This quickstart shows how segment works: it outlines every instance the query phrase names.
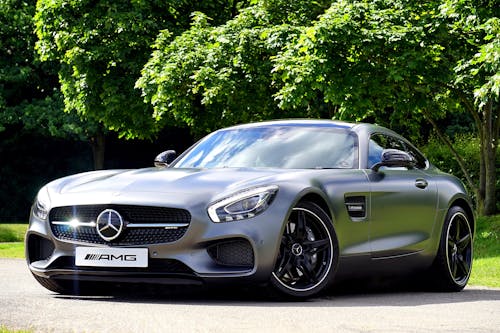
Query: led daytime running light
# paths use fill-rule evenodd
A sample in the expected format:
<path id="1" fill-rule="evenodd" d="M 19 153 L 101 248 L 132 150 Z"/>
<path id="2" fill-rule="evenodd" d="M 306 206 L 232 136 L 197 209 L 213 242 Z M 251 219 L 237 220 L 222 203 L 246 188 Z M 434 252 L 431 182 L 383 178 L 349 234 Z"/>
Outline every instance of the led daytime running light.
<path id="1" fill-rule="evenodd" d="M 208 213 L 213 222 L 231 222 L 231 221 L 248 219 L 257 215 L 264 211 L 269 205 L 278 189 L 278 186 L 267 186 L 265 187 L 260 187 L 241 192 L 210 205 L 208 209 Z M 241 208 L 237 209 L 239 204 Z"/>

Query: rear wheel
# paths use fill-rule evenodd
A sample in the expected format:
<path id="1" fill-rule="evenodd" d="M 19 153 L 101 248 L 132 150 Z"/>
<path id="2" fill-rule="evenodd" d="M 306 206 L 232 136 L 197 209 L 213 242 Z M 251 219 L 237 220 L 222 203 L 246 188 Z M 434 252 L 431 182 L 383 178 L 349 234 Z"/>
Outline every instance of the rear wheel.
<path id="1" fill-rule="evenodd" d="M 471 272 L 473 255 L 473 236 L 471 227 L 467 213 L 460 207 L 456 206 L 449 209 L 443 228 L 439 249 L 433 267 L 433 272 L 440 290 L 447 291 L 460 291 L 466 286 Z"/>
<path id="2" fill-rule="evenodd" d="M 279 252 L 271 278 L 271 286 L 282 295 L 290 297 L 309 297 L 326 289 L 333 281 L 338 262 L 338 243 L 331 219 L 319 206 L 311 202 L 301 202 L 293 209 L 283 232 Z"/>

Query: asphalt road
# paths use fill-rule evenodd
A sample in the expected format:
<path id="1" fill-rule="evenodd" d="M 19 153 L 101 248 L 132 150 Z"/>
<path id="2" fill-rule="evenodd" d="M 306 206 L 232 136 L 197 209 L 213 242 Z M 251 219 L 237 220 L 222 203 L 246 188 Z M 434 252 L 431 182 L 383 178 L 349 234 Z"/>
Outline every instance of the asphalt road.
<path id="1" fill-rule="evenodd" d="M 173 288 L 156 291 L 139 291 L 135 289 L 123 289 L 111 296 L 75 297 L 61 296 L 45 290 L 32 278 L 23 260 L 9 259 L 0 259 L 0 324 L 12 329 L 30 329 L 36 332 L 235 332 L 414 332 L 500 332 L 500 289 L 469 287 L 459 293 L 436 293 L 404 289 L 394 290 L 371 288 L 360 290 L 335 291 L 330 295 L 303 302 L 275 302 L 249 291 L 198 290 Z"/>

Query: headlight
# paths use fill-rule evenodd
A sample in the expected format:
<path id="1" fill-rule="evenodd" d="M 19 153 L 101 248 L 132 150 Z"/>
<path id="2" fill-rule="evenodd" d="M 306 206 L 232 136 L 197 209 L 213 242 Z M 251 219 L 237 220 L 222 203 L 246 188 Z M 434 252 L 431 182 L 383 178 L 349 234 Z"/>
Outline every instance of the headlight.
<path id="1" fill-rule="evenodd" d="M 263 212 L 271 203 L 275 195 L 278 190 L 278 186 L 265 186 L 251 189 L 241 192 L 235 194 L 220 201 L 211 204 L 208 208 L 208 213 L 213 222 L 228 222 L 247 219 L 255 216 Z"/>
<path id="2" fill-rule="evenodd" d="M 45 220 L 47 219 L 49 211 L 50 203 L 50 201 L 48 193 L 46 189 L 42 188 L 39 192 L 37 196 L 36 200 L 33 206 L 33 214 L 40 219 Z"/>

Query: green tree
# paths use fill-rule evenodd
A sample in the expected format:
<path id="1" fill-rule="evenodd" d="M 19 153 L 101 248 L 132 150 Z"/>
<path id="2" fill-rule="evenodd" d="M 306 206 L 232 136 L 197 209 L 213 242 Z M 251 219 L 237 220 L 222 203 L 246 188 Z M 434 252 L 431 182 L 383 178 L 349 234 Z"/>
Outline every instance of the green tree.
<path id="1" fill-rule="evenodd" d="M 448 24 L 450 37 L 461 43 L 461 56 L 456 61 L 453 80 L 448 83 L 448 88 L 453 96 L 460 100 L 462 106 L 473 118 L 480 142 L 480 168 L 478 192 L 478 196 L 482 204 L 480 208 L 485 215 L 494 214 L 496 209 L 496 200 L 495 193 L 497 185 L 496 160 L 500 130 L 500 7 L 496 1 L 448 0 L 441 6 L 441 14 Z"/>
<path id="2" fill-rule="evenodd" d="M 96 168 L 103 168 L 104 151 L 102 144 L 103 130 L 98 123 L 82 119 L 77 114 L 65 114 L 63 100 L 59 87 L 58 76 L 59 63 L 52 61 L 42 63 L 36 58 L 35 45 L 37 39 L 32 18 L 35 13 L 35 5 L 28 1 L 0 0 L 0 124 L 0 131 L 4 130 L 6 126 L 20 126 L 25 130 L 47 136 L 86 141 L 91 144 L 94 152 L 94 163 Z"/>
<path id="3" fill-rule="evenodd" d="M 449 146 L 462 167 L 470 186 L 475 191 L 480 212 L 488 215 L 495 213 L 495 151 L 498 144 L 498 32 L 495 27 L 498 11 L 493 2 L 461 1 L 446 2 L 436 1 L 420 3 L 401 0 L 378 0 L 372 1 L 337 1 L 313 24 L 304 28 L 299 37 L 287 46 L 275 59 L 275 79 L 283 81 L 283 85 L 276 96 L 282 108 L 305 108 L 319 99 L 338 108 L 335 117 L 361 120 L 370 117 L 382 122 L 392 121 L 403 122 L 411 127 L 423 118 L 430 123 Z M 455 114 L 468 111 L 475 121 L 483 149 L 479 187 L 468 173 L 460 156 L 440 129 L 437 121 L 449 114 Z"/>
<path id="4" fill-rule="evenodd" d="M 136 86 L 141 88 L 146 101 L 153 105 L 155 117 L 162 123 L 174 121 L 187 124 L 200 134 L 231 124 L 279 117 L 304 116 L 304 110 L 283 112 L 279 109 L 273 95 L 277 91 L 272 79 L 273 58 L 284 46 L 295 38 L 300 31 L 299 27 L 310 22 L 328 6 L 328 1 L 311 2 L 299 1 L 268 0 L 270 1 L 256 1 L 253 5 L 243 9 L 232 19 L 218 26 L 205 14 L 198 12 L 194 14 L 190 29 L 173 39 L 168 31 L 161 32 L 155 43 L 155 50 L 144 68 Z M 318 109 L 310 108 L 308 116 L 319 116 Z"/>
<path id="5" fill-rule="evenodd" d="M 438 120 L 467 111 L 475 121 L 483 150 L 479 185 L 464 171 L 486 215 L 492 213 L 493 187 L 496 177 L 492 163 L 498 140 L 498 11 L 495 1 L 450 0 L 419 3 L 402 0 L 312 2 L 275 0 L 255 1 L 214 4 L 209 9 L 179 1 L 169 4 L 136 1 L 118 5 L 104 1 L 89 3 L 85 1 L 62 2 L 40 1 L 37 16 L 37 30 L 40 37 L 39 51 L 44 59 L 55 59 L 63 64 L 60 74 L 67 109 L 97 120 L 126 136 L 147 137 L 168 122 L 186 123 L 201 132 L 237 122 L 292 116 L 328 116 L 359 120 L 369 118 L 388 124 L 407 123 L 416 134 L 423 119 L 430 123 L 460 161 L 460 157 L 440 128 Z M 141 66 L 151 51 L 149 47 L 158 30 L 163 28 L 155 40 L 153 53 L 136 85 L 149 105 L 149 109 L 139 102 L 133 84 Z M 196 13 L 187 31 L 187 14 L 197 9 L 209 14 Z"/>
<path id="6" fill-rule="evenodd" d="M 35 122 L 29 110 L 35 107 L 39 107 L 42 113 L 57 107 L 58 103 L 57 92 L 57 75 L 53 68 L 53 63 L 41 64 L 35 60 L 34 47 L 36 37 L 32 31 L 33 27 L 31 19 L 35 9 L 33 5 L 26 1 L 6 0 L 0 0 L 0 125 L 0 130 L 4 129 L 4 126 L 13 123 L 17 123 L 26 111 L 26 122 L 31 123 Z"/>
<path id="7" fill-rule="evenodd" d="M 141 69 L 151 54 L 151 46 L 160 30 L 167 36 L 178 34 L 189 26 L 189 14 L 194 10 L 204 10 L 212 13 L 217 21 L 223 21 L 232 15 L 243 2 L 233 1 L 221 1 L 203 2 L 183 0 L 165 1 L 156 1 L 137 0 L 119 2 L 108 0 L 91 1 L 87 0 L 39 0 L 37 4 L 35 20 L 38 38 L 37 49 L 42 60 L 46 61 L 50 60 L 59 62 L 61 66 L 58 71 L 66 112 L 75 112 L 86 119 L 100 123 L 106 128 L 119 132 L 122 137 L 150 138 L 161 128 L 153 115 L 152 106 L 143 102 L 139 91 L 134 88 L 135 82 L 139 78 Z"/>

